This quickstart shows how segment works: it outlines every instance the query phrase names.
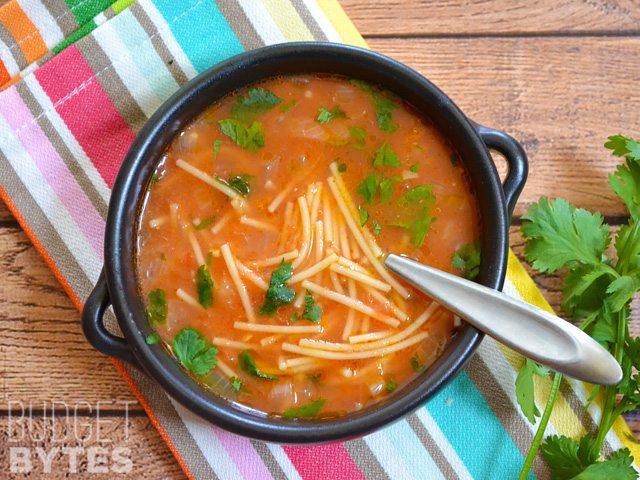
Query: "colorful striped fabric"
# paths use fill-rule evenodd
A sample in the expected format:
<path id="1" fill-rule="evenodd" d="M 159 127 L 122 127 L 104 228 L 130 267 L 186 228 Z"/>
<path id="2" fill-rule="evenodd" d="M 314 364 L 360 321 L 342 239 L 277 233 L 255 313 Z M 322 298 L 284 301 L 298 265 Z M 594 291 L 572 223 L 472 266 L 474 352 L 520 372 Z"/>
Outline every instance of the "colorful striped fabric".
<path id="1" fill-rule="evenodd" d="M 269 44 L 297 40 L 325 40 L 366 46 L 335 0 L 141 0 L 136 2 L 99 0 L 13 0 L 0 8 L 0 83 L 7 87 L 0 94 L 0 194 L 80 310 L 101 270 L 103 250 L 103 233 L 110 191 L 122 159 L 138 131 L 156 108 L 184 82 L 216 63 L 239 52 Z M 523 359 L 492 341 L 486 339 L 467 369 L 415 414 L 377 433 L 344 443 L 312 447 L 282 446 L 249 440 L 227 433 L 200 420 L 164 394 L 155 384 L 135 369 L 113 361 L 190 478 L 386 479 L 478 479 L 515 478 L 536 430 L 518 411 L 513 383 Z M 601 413 L 597 403 L 584 410 L 589 388 L 578 381 L 564 383 L 548 432 L 578 435 L 593 428 Z M 515 257 L 511 254 L 505 291 L 532 303 L 550 308 Z M 639 459 L 640 449 L 627 439 L 628 429 L 621 419 L 606 439 L 607 450 L 628 446 Z M 536 383 L 536 400 L 543 406 L 550 386 L 546 380 Z M 549 478 L 549 472 L 539 458 L 529 478 Z"/>

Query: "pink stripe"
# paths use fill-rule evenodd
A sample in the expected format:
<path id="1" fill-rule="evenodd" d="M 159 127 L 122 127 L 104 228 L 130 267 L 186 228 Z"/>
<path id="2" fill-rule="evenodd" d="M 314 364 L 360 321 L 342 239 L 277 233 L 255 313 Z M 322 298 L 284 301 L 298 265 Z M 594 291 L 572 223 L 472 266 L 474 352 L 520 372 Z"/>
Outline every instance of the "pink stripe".
<path id="1" fill-rule="evenodd" d="M 283 449 L 301 476 L 303 480 L 318 480 L 322 479 L 343 480 L 365 480 L 365 477 L 341 443 L 334 443 L 332 444 L 323 445 L 312 447 L 305 447 L 283 446 Z"/>
<path id="2" fill-rule="evenodd" d="M 0 101 L 0 112 L 21 142 L 24 148 L 52 188 L 56 195 L 69 212 L 79 229 L 85 236 L 99 258 L 102 259 L 103 251 L 104 220 L 95 209 L 80 187 L 60 156 L 51 144 L 37 122 L 33 122 L 31 113 L 20 97 L 16 89 L 13 87 L 2 92 L 2 101 Z M 37 184 L 32 188 L 38 188 Z"/>
<path id="3" fill-rule="evenodd" d="M 271 479 L 273 478 L 263 461 L 254 448 L 250 441 L 244 438 L 230 433 L 218 428 L 214 428 L 214 432 L 244 478 L 248 480 L 254 480 Z"/>
<path id="4" fill-rule="evenodd" d="M 134 134 L 113 104 L 96 78 L 90 66 L 84 59 L 75 45 L 69 47 L 35 71 L 35 76 L 56 107 L 57 111 L 94 165 L 108 186 L 112 188 L 119 168 L 129 147 L 135 138 Z"/>

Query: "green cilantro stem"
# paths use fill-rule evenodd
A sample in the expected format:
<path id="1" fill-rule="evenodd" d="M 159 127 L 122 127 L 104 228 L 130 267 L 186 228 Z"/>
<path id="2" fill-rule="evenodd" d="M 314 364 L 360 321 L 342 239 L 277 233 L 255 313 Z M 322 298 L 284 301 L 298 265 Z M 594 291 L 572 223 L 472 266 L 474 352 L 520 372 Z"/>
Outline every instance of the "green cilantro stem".
<path id="1" fill-rule="evenodd" d="M 595 447 L 599 452 L 603 445 L 605 437 L 617 417 L 614 413 L 617 391 L 616 386 L 606 386 L 605 400 L 603 408 L 603 414 L 599 425 L 595 443 Z M 627 309 L 624 308 L 617 313 L 616 338 L 613 355 L 617 362 L 621 364 L 624 350 L 624 341 L 627 328 Z"/>
<path id="2" fill-rule="evenodd" d="M 548 424 L 562 379 L 562 375 L 558 373 L 555 373 L 553 382 L 547 402 L 542 416 L 532 443 L 527 455 L 523 466 L 519 475 L 519 480 L 526 480 L 534 462 L 542 442 L 545 431 Z"/>

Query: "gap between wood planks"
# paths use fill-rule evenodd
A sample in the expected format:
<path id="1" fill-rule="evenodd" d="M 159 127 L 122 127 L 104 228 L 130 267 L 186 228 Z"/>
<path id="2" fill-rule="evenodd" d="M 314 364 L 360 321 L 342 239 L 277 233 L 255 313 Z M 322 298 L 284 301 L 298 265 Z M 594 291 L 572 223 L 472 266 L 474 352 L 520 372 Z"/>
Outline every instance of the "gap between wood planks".
<path id="1" fill-rule="evenodd" d="M 537 32 L 499 32 L 495 33 L 489 32 L 451 33 L 447 34 L 443 33 L 419 33 L 389 33 L 369 34 L 362 37 L 366 40 L 378 40 L 391 39 L 412 40 L 435 39 L 449 40 L 452 39 L 483 39 L 516 38 L 595 38 L 618 37 L 640 37 L 640 30 L 622 31 L 606 30 L 604 31 L 585 31 L 573 32 L 559 31 Z"/>

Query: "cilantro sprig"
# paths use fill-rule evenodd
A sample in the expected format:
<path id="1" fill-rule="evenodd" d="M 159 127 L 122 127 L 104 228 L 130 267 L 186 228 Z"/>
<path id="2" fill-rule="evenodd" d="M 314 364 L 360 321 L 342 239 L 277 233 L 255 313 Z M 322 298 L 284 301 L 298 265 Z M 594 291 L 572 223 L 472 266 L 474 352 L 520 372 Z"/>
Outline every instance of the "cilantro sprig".
<path id="1" fill-rule="evenodd" d="M 324 399 L 319 399 L 308 404 L 298 407 L 286 410 L 282 415 L 284 419 L 291 420 L 297 418 L 301 418 L 316 417 L 327 401 Z"/>
<path id="2" fill-rule="evenodd" d="M 564 436 L 552 436 L 542 441 L 563 376 L 555 373 L 549 397 L 532 444 L 520 474 L 520 479 L 526 479 L 540 446 L 555 479 L 563 480 L 610 479 L 635 479 L 639 476 L 631 466 L 633 459 L 627 449 L 615 451 L 606 459 L 601 459 L 600 455 L 606 434 L 620 414 L 640 407 L 640 376 L 636 373 L 640 366 L 640 338 L 631 337 L 628 328 L 631 301 L 640 288 L 640 143 L 633 139 L 619 135 L 610 137 L 605 145 L 615 155 L 626 159 L 609 177 L 609 184 L 616 195 L 624 202 L 629 214 L 628 224 L 618 229 L 614 239 L 615 256 L 608 255 L 608 248 L 612 238 L 611 228 L 600 214 L 581 209 L 562 199 L 550 201 L 544 197 L 531 206 L 523 218 L 522 232 L 526 240 L 525 256 L 534 269 L 544 272 L 565 271 L 562 308 L 584 330 L 609 350 L 623 368 L 623 379 L 618 385 L 605 387 L 601 418 L 595 436 L 586 435 L 577 442 Z M 549 373 L 530 360 L 526 360 L 516 379 L 517 399 L 525 416 L 533 423 L 540 414 L 533 399 L 533 377 Z M 599 387 L 595 387 L 589 402 L 594 399 Z"/>
<path id="3" fill-rule="evenodd" d="M 214 282 L 207 266 L 203 264 L 197 269 L 195 281 L 198 294 L 198 301 L 203 308 L 207 309 L 213 306 L 213 298 Z"/>
<path id="4" fill-rule="evenodd" d="M 264 305 L 260 308 L 259 313 L 271 316 L 275 314 L 279 307 L 290 304 L 295 298 L 295 291 L 285 284 L 293 275 L 292 262 L 282 262 L 280 266 L 273 271 L 271 277 L 269 286 L 266 293 Z"/>
<path id="5" fill-rule="evenodd" d="M 167 314 L 167 303 L 165 290 L 158 288 L 150 291 L 147 298 L 148 300 L 147 308 L 146 310 L 148 322 L 152 327 L 159 324 L 163 324 L 166 322 Z"/>
<path id="6" fill-rule="evenodd" d="M 198 331 L 192 328 L 184 328 L 175 336 L 171 344 L 173 351 L 177 358 L 183 366 L 198 376 L 202 376 L 208 373 L 216 366 L 217 360 L 217 348 L 209 343 Z"/>
<path id="7" fill-rule="evenodd" d="M 279 376 L 267 374 L 258 369 L 254 359 L 248 351 L 244 350 L 238 357 L 238 361 L 241 369 L 247 373 L 258 378 L 268 380 L 278 380 Z"/>
<path id="8" fill-rule="evenodd" d="M 336 106 L 330 110 L 323 107 L 319 107 L 319 112 L 315 120 L 321 124 L 325 124 L 332 120 L 340 118 L 346 118 L 346 113 L 342 110 L 341 110 L 339 106 Z"/>

